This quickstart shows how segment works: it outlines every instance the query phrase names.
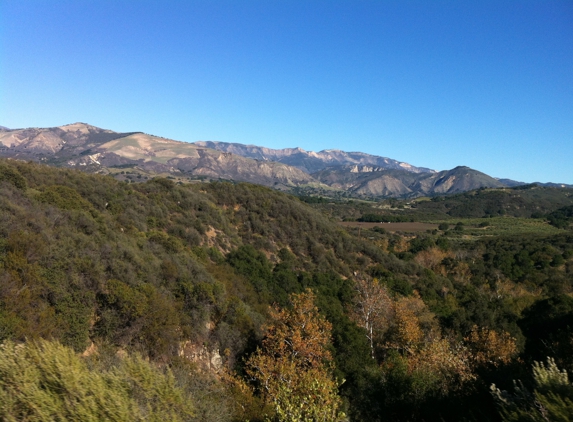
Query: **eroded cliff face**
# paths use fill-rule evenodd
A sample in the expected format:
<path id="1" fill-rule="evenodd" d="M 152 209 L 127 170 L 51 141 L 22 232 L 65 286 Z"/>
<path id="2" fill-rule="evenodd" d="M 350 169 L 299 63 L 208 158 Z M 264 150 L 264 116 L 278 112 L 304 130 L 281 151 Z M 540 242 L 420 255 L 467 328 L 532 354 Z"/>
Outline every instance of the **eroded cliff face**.
<path id="1" fill-rule="evenodd" d="M 406 196 L 412 194 L 412 190 L 409 188 L 400 180 L 390 176 L 382 176 L 382 177 L 367 181 L 356 188 L 354 191 L 362 195 L 383 196 Z"/>
<path id="2" fill-rule="evenodd" d="M 99 147 L 104 143 L 114 139 L 129 135 L 95 127 L 84 123 L 76 123 L 52 128 L 36 128 L 5 130 L 0 131 L 0 152 L 2 156 L 35 160 L 41 159 L 46 160 L 56 158 L 77 156 L 88 151 L 92 148 Z"/>
<path id="3" fill-rule="evenodd" d="M 171 166 L 196 175 L 201 175 L 210 177 L 252 182 L 269 186 L 273 186 L 278 183 L 287 186 L 295 186 L 316 182 L 311 176 L 296 168 L 279 163 L 249 159 L 232 154 L 213 150 L 200 148 L 195 157 L 174 158 L 166 162 Z"/>

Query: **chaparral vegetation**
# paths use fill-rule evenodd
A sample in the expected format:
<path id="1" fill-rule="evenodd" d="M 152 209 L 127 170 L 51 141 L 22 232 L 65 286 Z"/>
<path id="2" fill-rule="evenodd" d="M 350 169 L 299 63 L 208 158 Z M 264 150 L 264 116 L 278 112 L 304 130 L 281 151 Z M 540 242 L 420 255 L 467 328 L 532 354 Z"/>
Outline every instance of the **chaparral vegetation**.
<path id="1" fill-rule="evenodd" d="M 572 190 L 531 186 L 473 191 L 449 197 L 370 201 L 295 196 L 248 183 L 213 182 L 177 183 L 161 177 L 130 184 L 110 177 L 4 159 L 0 164 L 0 418 L 9 421 L 91 420 L 272 421 L 564 421 L 573 419 L 573 241 Z M 401 231 L 383 222 L 428 223 L 427 230 Z M 370 223 L 341 226 L 341 221 Z"/>

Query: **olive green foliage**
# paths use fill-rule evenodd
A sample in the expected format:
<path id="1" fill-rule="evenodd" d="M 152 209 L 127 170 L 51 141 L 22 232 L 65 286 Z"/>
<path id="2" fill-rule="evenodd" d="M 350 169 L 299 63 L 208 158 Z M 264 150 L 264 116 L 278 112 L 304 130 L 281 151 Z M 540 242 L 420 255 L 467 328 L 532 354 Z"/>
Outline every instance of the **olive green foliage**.
<path id="1" fill-rule="evenodd" d="M 0 183 L 4 182 L 9 183 L 19 189 L 26 189 L 27 185 L 26 180 L 15 167 L 2 164 L 0 166 Z"/>
<path id="2" fill-rule="evenodd" d="M 238 233 L 245 242 L 260 250 L 264 250 L 275 256 L 285 247 L 297 257 L 298 268 L 309 270 L 318 270 L 323 272 L 334 271 L 340 274 L 348 275 L 352 274 L 352 270 L 362 268 L 373 260 L 380 259 L 383 253 L 368 242 L 360 241 L 333 223 L 321 213 L 313 210 L 291 196 L 262 187 L 241 183 L 234 185 L 227 183 L 212 183 L 202 187 L 212 196 L 217 205 L 225 209 L 230 222 L 238 227 Z"/>
<path id="3" fill-rule="evenodd" d="M 481 255 L 482 259 L 475 267 L 475 272 L 482 271 L 483 277 L 493 278 L 493 272 L 498 271 L 511 280 L 531 287 L 544 288 L 549 293 L 570 292 L 572 287 L 570 274 L 572 269 L 565 265 L 569 251 L 573 246 L 573 236 L 570 232 L 557 235 L 545 237 L 502 237 L 481 241 L 469 246 L 471 250 Z"/>
<path id="4" fill-rule="evenodd" d="M 83 209 L 87 210 L 91 208 L 90 203 L 82 198 L 77 191 L 70 187 L 54 185 L 47 187 L 44 191 L 37 195 L 37 199 L 41 202 L 56 206 L 58 208 L 66 210 L 79 210 Z"/>
<path id="5" fill-rule="evenodd" d="M 0 289 L 0 337 L 16 339 L 54 337 L 79 351 L 86 347 L 89 339 L 99 338 L 123 347 L 128 346 L 155 356 L 172 354 L 181 338 L 192 336 L 205 341 L 209 334 L 203 329 L 191 328 L 203 326 L 222 305 L 224 290 L 210 275 L 190 250 L 206 240 L 200 233 L 209 225 L 226 229 L 219 215 L 211 212 L 212 205 L 192 191 L 157 181 L 138 186 L 137 190 L 106 177 L 91 176 L 66 170 L 55 170 L 32 164 L 10 163 L 28 180 L 29 194 L 4 184 L 0 202 L 0 277 L 2 281 Z"/>
<path id="6" fill-rule="evenodd" d="M 138 356 L 126 357 L 110 368 L 91 367 L 72 350 L 54 342 L 42 341 L 24 344 L 17 344 L 9 341 L 0 345 L 0 418 L 5 421 L 164 421 L 188 421 L 193 415 L 193 400 L 183 388 L 179 387 L 169 370 L 161 370 Z"/>
<path id="7" fill-rule="evenodd" d="M 436 197 L 429 201 L 420 201 L 416 203 L 418 213 L 432 213 L 465 218 L 504 216 L 523 217 L 530 217 L 543 214 L 573 203 L 573 199 L 571 189 L 542 187 L 534 185 L 530 185 L 522 187 L 495 189 L 481 189 L 445 197 Z"/>
<path id="8" fill-rule="evenodd" d="M 558 228 L 565 228 L 569 226 L 573 220 L 573 205 L 564 207 L 550 213 L 546 217 L 550 224 Z"/>

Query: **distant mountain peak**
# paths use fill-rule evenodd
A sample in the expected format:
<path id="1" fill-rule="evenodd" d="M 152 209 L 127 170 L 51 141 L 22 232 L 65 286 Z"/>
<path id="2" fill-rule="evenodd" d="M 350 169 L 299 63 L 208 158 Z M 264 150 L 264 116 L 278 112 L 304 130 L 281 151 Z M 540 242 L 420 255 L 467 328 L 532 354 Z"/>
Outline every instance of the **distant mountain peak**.
<path id="1" fill-rule="evenodd" d="M 68 132 L 72 131 L 89 132 L 98 132 L 115 133 L 115 132 L 97 127 L 83 122 L 78 122 L 64 125 L 57 127 L 60 129 Z"/>

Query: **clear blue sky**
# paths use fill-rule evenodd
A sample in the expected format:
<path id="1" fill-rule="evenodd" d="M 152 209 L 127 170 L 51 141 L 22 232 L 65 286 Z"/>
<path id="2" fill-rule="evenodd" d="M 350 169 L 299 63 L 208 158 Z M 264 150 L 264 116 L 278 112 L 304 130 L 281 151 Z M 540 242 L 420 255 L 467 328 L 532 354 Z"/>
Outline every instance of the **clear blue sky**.
<path id="1" fill-rule="evenodd" d="M 371 153 L 439 170 L 466 165 L 494 176 L 526 181 L 573 183 L 573 1 L 435 0 L 414 1 L 324 0 L 241 0 L 163 1 L 131 0 L 0 0 L 0 124 L 9 127 L 49 127 L 80 121 L 117 131 L 141 131 L 183 141 L 212 140 L 252 144 L 278 148 L 299 146 L 307 150 L 338 149 Z"/>

